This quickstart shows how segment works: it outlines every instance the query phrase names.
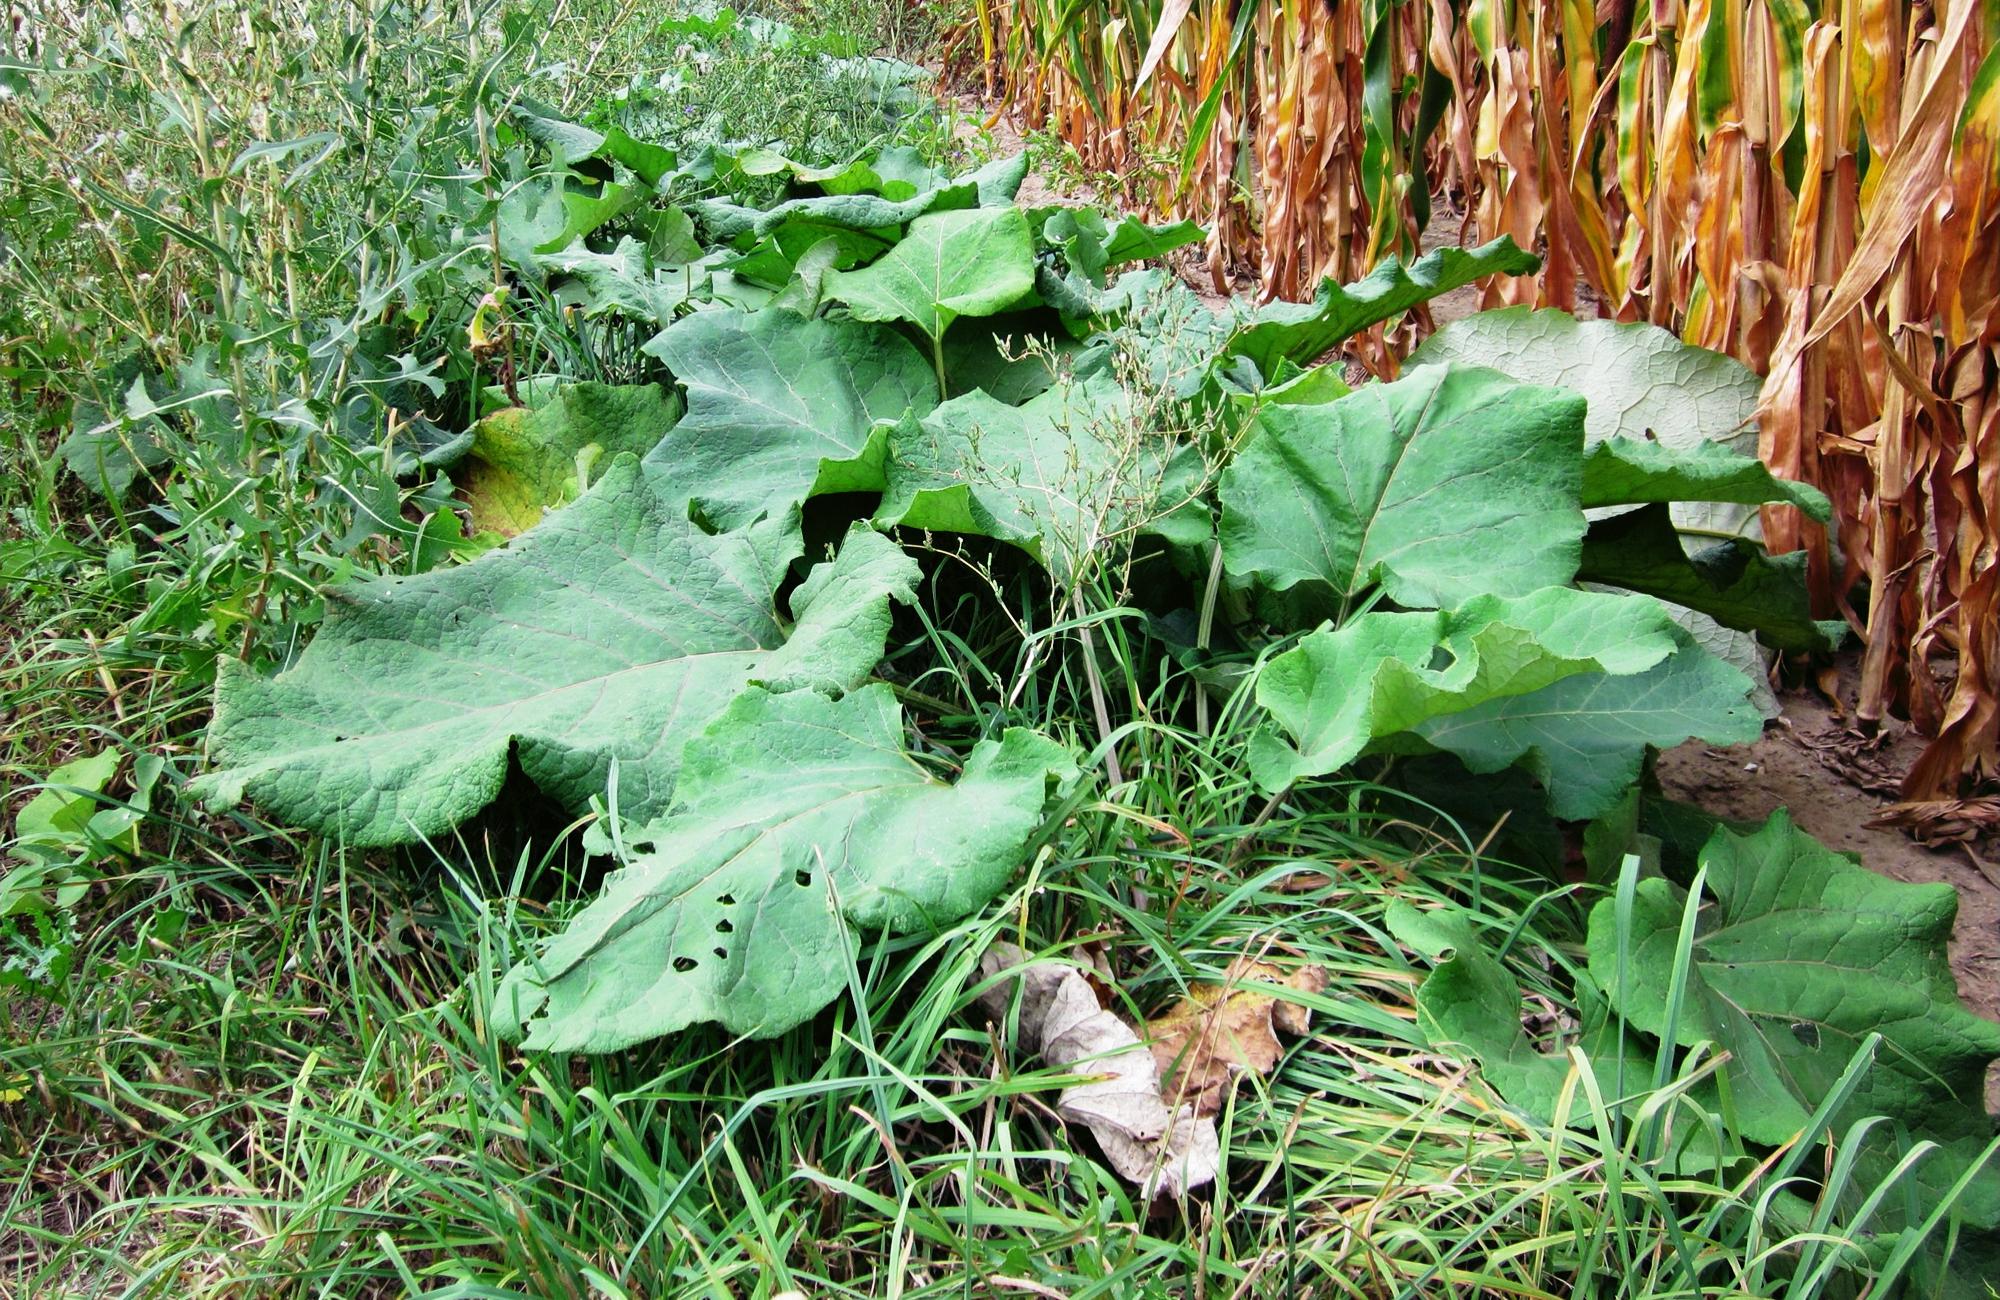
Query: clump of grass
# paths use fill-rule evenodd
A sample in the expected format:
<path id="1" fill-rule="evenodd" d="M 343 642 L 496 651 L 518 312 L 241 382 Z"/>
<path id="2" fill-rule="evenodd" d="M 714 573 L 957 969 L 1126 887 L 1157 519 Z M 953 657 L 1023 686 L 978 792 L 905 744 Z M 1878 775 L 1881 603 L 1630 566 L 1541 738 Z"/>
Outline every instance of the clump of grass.
<path id="1" fill-rule="evenodd" d="M 1751 1212 L 1788 1178 L 1768 1163 L 1743 1175 L 1657 1174 L 1588 1083 L 1577 1089 L 1578 1124 L 1550 1130 L 1502 1107 L 1462 1065 L 1431 1053 L 1413 1022 L 1417 973 L 1386 932 L 1390 902 L 1478 902 L 1531 953 L 1568 950 L 1577 913 L 1564 899 L 1532 907 L 1537 888 L 1358 785 L 1328 806 L 1290 806 L 1252 829 L 1230 737 L 1152 727 L 1152 765 L 1049 846 L 1014 893 L 958 927 L 878 944 L 851 971 L 852 996 L 812 1024 L 765 1044 L 700 1032 L 613 1056 L 573 1060 L 517 1053 L 486 1029 L 498 978 L 551 922 L 535 887 L 580 865 L 560 832 L 510 858 L 477 843 L 442 845 L 430 871 L 344 860 L 323 844 L 300 857 L 264 833 L 221 842 L 189 824 L 98 903 L 68 999 L 5 1006 L 0 1063 L 7 1283 L 15 1294 L 173 1296 L 378 1294 L 719 1296 L 988 1294 L 1015 1284 L 1070 1295 L 1429 1295 L 1444 1287 L 1512 1295 L 1823 1295 L 1791 1266 L 1840 1242 Z M 1014 1053 L 973 1008 L 979 952 L 997 937 L 1060 954 L 1086 937 L 1105 944 L 1128 1006 L 1148 1012 L 1252 950 L 1327 968 L 1329 988 L 1307 1001 L 1321 1029 L 1292 1048 L 1273 1080 L 1244 1078 L 1220 1118 L 1227 1177 L 1183 1205 L 1147 1206 L 1100 1166 L 1089 1135 L 1054 1118 L 1054 1096 L 1069 1078 Z M 1687 1088 L 1677 1079 L 1657 1095 L 1671 1109 Z M 1521 977 L 1552 987 L 1533 960 Z"/>
<path id="2" fill-rule="evenodd" d="M 778 144 L 800 162 L 817 165 L 839 164 L 862 157 L 895 141 L 911 118 L 923 113 L 923 70 L 899 62 L 864 56 L 854 33 L 821 26 L 773 36 L 768 27 L 739 24 L 679 28 L 669 19 L 658 40 L 672 50 L 672 59 L 661 71 L 641 73 L 593 107 L 588 117 L 599 126 L 619 125 L 632 135 L 690 153 L 709 143 Z"/>

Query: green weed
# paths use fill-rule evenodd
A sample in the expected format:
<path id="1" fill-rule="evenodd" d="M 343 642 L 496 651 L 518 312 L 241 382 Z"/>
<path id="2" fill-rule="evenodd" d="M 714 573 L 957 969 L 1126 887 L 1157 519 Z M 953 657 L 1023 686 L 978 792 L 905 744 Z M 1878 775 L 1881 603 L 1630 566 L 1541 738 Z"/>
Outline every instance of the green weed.
<path id="1" fill-rule="evenodd" d="M 1090 775 L 1023 865 L 1017 885 L 972 915 L 936 930 L 869 942 L 820 1018 L 771 1040 L 739 1041 L 714 1028 L 576 1059 L 523 1051 L 494 1032 L 499 984 L 601 884 L 575 824 L 522 781 L 483 816 L 410 849 L 364 854 L 245 814 L 199 815 L 177 796 L 199 767 L 211 684 L 219 661 L 292 662 L 325 613 L 323 589 L 451 564 L 463 539 L 449 477 L 432 463 L 491 396 L 545 377 L 633 384 L 659 377 L 634 318 L 590 315 L 498 266 L 502 207 L 573 181 L 518 125 L 523 103 L 698 152 L 705 144 L 776 144 L 801 162 L 836 164 L 895 139 L 934 161 L 956 146 L 875 57 L 914 59 L 929 39 L 933 10 L 838 0 L 741 17 L 625 1 L 168 12 L 52 6 L 15 31 L 0 81 L 0 373 L 11 384 L 0 537 L 0 773 L 8 790 L 6 849 L 43 873 L 11 875 L 0 913 L 0 1294 L 168 1297 L 1851 1296 L 1874 1278 L 1918 1293 L 1923 1234 L 1865 1237 L 1869 1213 L 1900 1186 L 1868 1185 L 1815 1143 L 1837 1095 L 1805 1139 L 1756 1155 L 1705 1091 L 1713 1053 L 1663 1054 L 1658 1074 L 1601 1078 L 1585 1056 L 1565 1081 L 1559 1123 L 1510 1107 L 1472 1068 L 1432 1048 L 1417 1008 L 1427 970 L 1390 921 L 1396 907 L 1462 914 L 1499 940 L 1495 957 L 1563 1046 L 1592 905 L 1617 881 L 1552 886 L 1545 864 L 1513 865 L 1486 823 L 1457 822 L 1385 780 L 1319 781 L 1274 797 L 1247 775 L 1259 723 L 1218 560 L 1195 568 L 1198 611 L 1174 628 L 1146 606 L 1164 557 L 1126 546 L 1163 489 L 1155 442 L 1185 417 L 1133 355 L 1115 366 L 1135 409 L 1097 431 L 1131 481 L 1065 539 L 1070 582 L 1053 584 L 1016 551 L 909 538 L 924 562 L 923 601 L 900 615 L 880 673 L 910 713 L 920 760 L 939 771 L 978 741 L 1026 725 L 1075 747 Z M 1314 1031 L 1268 1077 L 1246 1075 L 1219 1116 L 1225 1177 L 1181 1204 L 1148 1205 L 1112 1175 L 1086 1130 L 1055 1110 L 1071 1079 L 1022 1053 L 976 1006 L 979 956 L 995 939 L 1073 957 L 1101 944 L 1117 1006 L 1136 1020 L 1220 979 L 1241 954 L 1320 966 Z M 1234 436 L 1223 421 L 1169 432 L 1210 451 L 1182 494 L 1205 492 Z M 1714 1134 L 1714 1160 L 1663 1166 L 1661 1153 L 1691 1128 Z M 467 332 L 508 288 L 498 343 L 474 356 Z M 599 245 L 653 235 L 631 211 L 591 232 Z M 751 19 L 785 17 L 797 39 L 760 41 Z M 1405 760 L 1370 760 L 1365 774 L 1400 776 Z"/>

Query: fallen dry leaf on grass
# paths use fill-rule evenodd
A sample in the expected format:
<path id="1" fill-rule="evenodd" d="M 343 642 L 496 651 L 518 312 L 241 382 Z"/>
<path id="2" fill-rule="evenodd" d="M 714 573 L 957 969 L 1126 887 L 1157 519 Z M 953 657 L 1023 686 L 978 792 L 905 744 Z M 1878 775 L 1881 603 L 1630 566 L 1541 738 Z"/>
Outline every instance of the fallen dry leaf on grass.
<path id="1" fill-rule="evenodd" d="M 1212 1120 L 1196 1116 L 1192 1107 L 1169 1108 L 1162 1100 L 1159 1072 L 1153 1057 L 1128 1025 L 1103 1008 L 1087 980 L 1073 967 L 1047 960 L 1031 962 L 1018 946 L 998 942 L 981 957 L 981 971 L 987 977 L 1013 971 L 1015 978 L 997 983 L 981 999 L 981 1006 L 996 1023 L 1004 1024 L 1017 986 L 1020 994 L 1019 1032 L 1022 1048 L 1038 1052 L 1052 1066 L 1093 1077 L 1062 1091 L 1056 1109 L 1064 1119 L 1084 1124 L 1092 1131 L 1110 1164 L 1122 1176 L 1139 1185 L 1148 1198 L 1161 1193 L 1177 1197 L 1216 1178 L 1220 1161 L 1218 1136 Z"/>
<path id="2" fill-rule="evenodd" d="M 1165 1096 L 1192 1104 L 1200 1117 L 1218 1114 L 1234 1078 L 1247 1071 L 1268 1075 L 1276 1066 L 1282 1052 L 1277 1030 L 1297 1037 L 1309 1031 L 1310 1011 L 1259 989 L 1261 984 L 1315 995 L 1327 986 L 1324 969 L 1309 965 L 1290 974 L 1270 964 L 1243 957 L 1232 963 L 1222 984 L 1197 986 L 1189 996 L 1147 1024 L 1152 1055 L 1165 1081 Z"/>

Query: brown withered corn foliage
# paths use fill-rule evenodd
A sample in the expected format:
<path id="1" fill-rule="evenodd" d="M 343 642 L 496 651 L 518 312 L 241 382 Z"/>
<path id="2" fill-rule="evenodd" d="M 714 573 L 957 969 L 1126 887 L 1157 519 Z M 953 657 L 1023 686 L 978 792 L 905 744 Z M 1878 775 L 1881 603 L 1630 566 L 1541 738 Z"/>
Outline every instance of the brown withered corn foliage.
<path id="1" fill-rule="evenodd" d="M 1546 255 L 1539 274 L 1487 285 L 1486 305 L 1529 302 L 1659 324 L 1764 373 L 1763 454 L 1777 472 L 1821 486 L 1837 507 L 1830 534 L 1786 507 L 1766 512 L 1773 550 L 1807 549 L 1821 612 L 1848 617 L 1865 645 L 1858 717 L 1868 728 L 1894 712 L 1934 739 L 1906 781 L 1906 799 L 1939 800 L 2000 775 L 2000 55 L 1984 0 L 1192 0 L 978 0 L 963 47 L 995 100 L 1073 145 L 1087 165 L 1123 176 L 1131 202 L 1210 223 L 1209 264 L 1219 284 L 1231 260 L 1254 263 L 1267 296 L 1307 297 L 1323 276 L 1351 280 L 1388 256 L 1414 254 L 1439 193 L 1462 200 L 1466 243 L 1506 234 Z"/>

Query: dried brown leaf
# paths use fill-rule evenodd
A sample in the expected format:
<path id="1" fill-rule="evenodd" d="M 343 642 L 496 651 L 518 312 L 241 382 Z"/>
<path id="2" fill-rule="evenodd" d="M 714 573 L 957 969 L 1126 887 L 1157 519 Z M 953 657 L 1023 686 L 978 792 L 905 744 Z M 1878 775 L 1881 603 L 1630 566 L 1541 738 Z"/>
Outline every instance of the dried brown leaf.
<path id="1" fill-rule="evenodd" d="M 1282 1053 L 1277 1030 L 1297 1037 L 1309 1031 L 1310 1012 L 1304 1007 L 1261 990 L 1265 985 L 1314 995 L 1326 988 L 1326 974 L 1320 966 L 1305 966 L 1290 974 L 1270 964 L 1244 957 L 1232 963 L 1222 984 L 1202 986 L 1146 1026 L 1152 1055 L 1166 1081 L 1166 1096 L 1191 1102 L 1199 1116 L 1218 1114 L 1234 1080 L 1246 1072 L 1268 1074 L 1275 1068 Z"/>
<path id="2" fill-rule="evenodd" d="M 1170 1108 L 1163 1102 L 1160 1076 L 1153 1058 L 1130 1027 L 1102 1007 L 1088 980 L 1072 967 L 1052 961 L 1030 961 L 1018 946 L 997 942 L 980 958 L 983 976 L 1012 973 L 981 997 L 981 1006 L 996 1023 L 1004 1023 L 1017 989 L 1020 1001 L 1018 1022 L 1021 1047 L 1038 1052 L 1051 1066 L 1094 1077 L 1063 1090 L 1055 1107 L 1062 1118 L 1088 1126 L 1113 1168 L 1150 1197 L 1161 1194 L 1177 1197 L 1216 1178 L 1221 1161 L 1215 1124 L 1186 1105 Z"/>
<path id="3" fill-rule="evenodd" d="M 1901 802 L 1889 805 L 1877 816 L 1866 823 L 1868 827 L 1900 829 L 1920 843 L 1933 847 L 1947 843 L 1971 843 L 2000 828 L 2000 798 L 1976 798 Z"/>

